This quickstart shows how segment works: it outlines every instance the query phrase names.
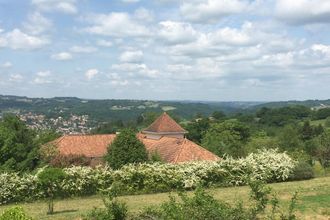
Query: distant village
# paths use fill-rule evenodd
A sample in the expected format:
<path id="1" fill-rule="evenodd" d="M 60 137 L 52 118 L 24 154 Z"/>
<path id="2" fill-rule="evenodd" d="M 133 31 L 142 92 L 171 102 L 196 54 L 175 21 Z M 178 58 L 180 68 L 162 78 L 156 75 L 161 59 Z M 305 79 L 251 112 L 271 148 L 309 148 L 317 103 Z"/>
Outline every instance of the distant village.
<path id="1" fill-rule="evenodd" d="M 24 121 L 30 128 L 40 130 L 51 129 L 55 130 L 60 133 L 67 134 L 84 134 L 88 133 L 94 128 L 89 125 L 89 116 L 87 115 L 79 115 L 71 114 L 69 118 L 66 119 L 60 116 L 55 118 L 48 118 L 44 115 L 42 114 L 38 114 L 30 112 L 25 113 L 21 112 L 20 113 L 16 113 L 22 121 Z M 1 119 L 1 114 L 0 117 Z"/>

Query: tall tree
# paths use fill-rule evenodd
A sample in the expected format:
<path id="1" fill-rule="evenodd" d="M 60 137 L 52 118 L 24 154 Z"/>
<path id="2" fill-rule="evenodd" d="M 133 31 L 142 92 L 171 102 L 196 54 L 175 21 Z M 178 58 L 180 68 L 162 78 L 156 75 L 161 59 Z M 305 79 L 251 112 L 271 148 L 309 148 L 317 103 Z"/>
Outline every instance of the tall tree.
<path id="1" fill-rule="evenodd" d="M 202 146 L 203 146 L 214 153 L 220 156 L 225 155 L 223 154 L 228 154 L 234 157 L 240 157 L 246 155 L 246 150 L 244 147 L 247 141 L 250 136 L 250 132 L 248 127 L 242 123 L 236 120 L 228 120 L 221 123 L 216 123 L 212 124 L 203 137 L 202 142 Z"/>
<path id="2" fill-rule="evenodd" d="M 144 145 L 136 136 L 135 132 L 130 129 L 123 129 L 116 137 L 113 142 L 109 145 L 107 154 L 105 157 L 106 163 L 107 161 L 112 168 L 117 169 L 121 167 L 126 164 L 133 163 L 139 163 L 144 162 L 148 160 L 148 155 L 146 149 Z"/>
<path id="3" fill-rule="evenodd" d="M 32 170 L 37 166 L 39 161 L 38 146 L 34 141 L 36 137 L 36 132 L 28 128 L 17 116 L 11 115 L 6 115 L 0 123 L 0 169 L 4 170 L 17 171 L 21 171 Z"/>
<path id="4" fill-rule="evenodd" d="M 326 131 L 328 132 L 324 132 L 318 139 L 318 143 L 317 147 L 315 151 L 316 157 L 319 161 L 323 168 L 326 170 L 326 168 L 330 167 L 330 131 Z"/>

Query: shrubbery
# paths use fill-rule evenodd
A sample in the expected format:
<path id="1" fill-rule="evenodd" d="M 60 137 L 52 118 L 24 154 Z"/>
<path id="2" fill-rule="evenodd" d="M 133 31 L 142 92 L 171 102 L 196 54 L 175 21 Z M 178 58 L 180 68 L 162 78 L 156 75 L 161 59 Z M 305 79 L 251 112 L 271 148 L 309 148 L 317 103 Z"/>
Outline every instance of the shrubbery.
<path id="1" fill-rule="evenodd" d="M 32 220 L 32 218 L 28 216 L 25 212 L 22 207 L 17 206 L 4 210 L 4 212 L 0 214 L 0 220 Z"/>
<path id="2" fill-rule="evenodd" d="M 63 190 L 61 186 L 61 184 L 66 177 L 66 173 L 61 169 L 57 168 L 47 168 L 38 174 L 38 180 L 40 187 L 40 188 L 43 192 L 43 193 L 48 200 L 48 214 L 53 214 L 54 210 L 54 200 L 55 198 L 63 196 Z"/>
<path id="3" fill-rule="evenodd" d="M 227 186 L 234 185 L 242 185 L 246 184 L 246 179 L 261 180 L 266 182 L 281 181 L 287 180 L 296 163 L 285 153 L 279 153 L 275 150 L 263 150 L 241 159 L 226 158 L 217 162 L 195 162 L 176 164 L 159 164 L 161 163 L 150 164 L 144 163 L 127 165 L 118 170 L 113 170 L 107 166 L 94 168 L 86 167 L 73 167 L 63 169 L 66 174 L 64 180 L 60 183 L 60 187 L 63 191 L 65 196 L 78 196 L 91 195 L 101 191 L 104 192 L 111 190 L 114 184 L 120 187 L 121 193 L 133 193 L 154 192 L 167 191 L 179 189 L 193 189 L 198 186 L 223 185 Z M 35 174 L 20 176 L 15 173 L 10 174 L 4 173 L 0 175 L 0 204 L 11 202 L 35 199 L 46 197 L 41 189 Z"/>
<path id="4" fill-rule="evenodd" d="M 292 220 L 296 219 L 295 212 L 297 197 L 297 193 L 294 194 L 289 205 L 287 210 L 280 209 L 279 206 L 280 201 L 274 196 L 270 198 L 271 189 L 265 185 L 262 181 L 248 181 L 251 189 L 250 198 L 249 202 L 247 204 L 240 200 L 233 204 L 217 200 L 202 188 L 197 189 L 191 197 L 186 192 L 180 192 L 178 198 L 170 195 L 169 201 L 163 203 L 159 206 L 148 207 L 137 215 L 134 213 L 132 217 L 126 219 L 145 220 L 157 219 L 170 220 L 249 220 L 266 219 L 273 220 L 277 219 L 286 220 Z M 99 220 L 100 213 L 93 216 L 91 212 L 88 219 L 95 219 Z M 112 211 L 108 208 L 100 212 L 104 214 Z"/>
<path id="5" fill-rule="evenodd" d="M 142 163 L 148 161 L 148 156 L 146 148 L 142 142 L 136 137 L 136 133 L 130 129 L 123 129 L 116 137 L 113 142 L 109 145 L 108 149 L 108 153 L 105 155 L 105 159 L 114 169 L 118 169 L 127 164 L 134 163 Z"/>
<path id="6" fill-rule="evenodd" d="M 299 162 L 293 170 L 290 176 L 289 175 L 289 180 L 304 180 L 314 178 L 314 173 L 313 169 L 311 165 L 305 162 Z"/>

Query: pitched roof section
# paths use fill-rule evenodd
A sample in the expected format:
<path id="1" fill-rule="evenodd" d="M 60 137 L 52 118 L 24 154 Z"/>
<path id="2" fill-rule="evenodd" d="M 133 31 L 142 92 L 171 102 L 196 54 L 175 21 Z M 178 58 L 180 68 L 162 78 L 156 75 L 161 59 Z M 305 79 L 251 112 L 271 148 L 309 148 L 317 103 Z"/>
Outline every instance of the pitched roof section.
<path id="1" fill-rule="evenodd" d="M 157 153 L 161 158 L 164 162 L 171 163 L 177 163 L 190 161 L 209 160 L 214 161 L 220 158 L 196 144 L 191 141 L 187 139 L 181 139 L 170 137 L 163 137 L 157 140 L 147 138 L 142 134 L 138 134 L 137 136 L 144 144 L 149 154 L 153 153 Z M 112 143 L 116 135 L 112 134 L 106 135 L 67 135 L 59 138 L 49 144 L 54 144 L 58 147 L 59 151 L 62 155 L 68 155 L 72 154 L 79 155 L 83 155 L 87 157 L 96 158 L 102 157 L 106 154 L 108 146 Z"/>
<path id="2" fill-rule="evenodd" d="M 60 154 L 64 155 L 68 155 L 72 154 L 77 155 L 83 155 L 87 157 L 91 157 L 93 158 L 98 157 L 102 157 L 106 154 L 108 145 L 113 141 L 116 136 L 115 134 L 108 134 L 104 135 L 66 135 L 57 139 L 49 144 L 55 144 L 58 148 Z"/>
<path id="3" fill-rule="evenodd" d="M 157 153 L 161 157 L 164 162 L 173 163 L 178 163 L 192 161 L 200 161 L 204 160 L 211 161 L 215 161 L 220 159 L 219 157 L 198 145 L 191 141 L 187 139 L 181 139 L 170 137 L 163 137 L 158 140 L 144 138 L 140 136 L 140 140 L 144 143 L 149 153 Z"/>
<path id="4" fill-rule="evenodd" d="M 147 128 L 142 131 L 142 133 L 161 133 L 159 134 L 168 133 L 181 133 L 183 134 L 188 132 L 185 130 L 177 123 L 165 112 L 160 116 Z"/>

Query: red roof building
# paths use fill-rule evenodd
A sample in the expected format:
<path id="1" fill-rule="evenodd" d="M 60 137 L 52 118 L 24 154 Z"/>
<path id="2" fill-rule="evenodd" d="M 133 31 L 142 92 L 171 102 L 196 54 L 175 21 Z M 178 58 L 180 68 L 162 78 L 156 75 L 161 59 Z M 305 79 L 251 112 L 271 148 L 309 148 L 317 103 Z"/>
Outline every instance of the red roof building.
<path id="1" fill-rule="evenodd" d="M 187 132 L 169 116 L 165 113 L 158 118 L 147 128 L 136 135 L 144 144 L 149 154 L 156 153 L 159 155 L 164 162 L 173 163 L 177 163 L 191 161 L 209 160 L 214 161 L 220 158 L 202 147 L 187 139 L 183 136 Z M 51 144 L 56 146 L 62 155 L 82 155 L 91 159 L 100 160 L 107 152 L 108 147 L 117 136 L 114 134 L 106 134 L 104 135 L 66 135 L 55 140 Z"/>

